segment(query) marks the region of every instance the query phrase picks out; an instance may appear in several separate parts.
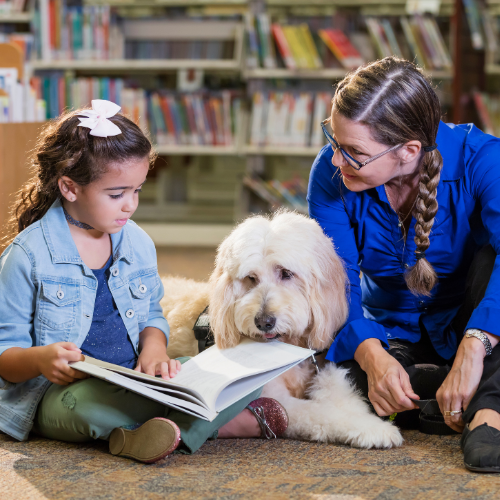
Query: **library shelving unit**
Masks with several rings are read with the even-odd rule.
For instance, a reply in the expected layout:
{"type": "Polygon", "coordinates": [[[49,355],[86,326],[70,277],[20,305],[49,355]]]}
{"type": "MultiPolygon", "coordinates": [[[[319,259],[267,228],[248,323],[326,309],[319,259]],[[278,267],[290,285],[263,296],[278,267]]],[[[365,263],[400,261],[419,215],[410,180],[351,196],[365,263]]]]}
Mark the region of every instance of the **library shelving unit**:
{"type": "MultiPolygon", "coordinates": [[[[264,68],[256,68],[254,69],[247,69],[243,70],[243,77],[248,80],[251,79],[299,79],[322,80],[334,81],[342,79],[347,73],[345,69],[339,68],[309,69],[297,69],[295,70],[283,68],[268,69],[264,68]]],[[[434,79],[453,79],[453,70],[427,70],[425,73],[430,77],[434,79]]]]}
{"type": "MultiPolygon", "coordinates": [[[[492,75],[496,76],[500,75],[500,63],[498,51],[495,53],[490,50],[486,50],[485,61],[485,71],[486,75],[492,75]]],[[[496,20],[500,15],[500,0],[488,0],[488,10],[491,16],[493,16],[496,20]]]]}
{"type": "Polygon", "coordinates": [[[30,23],[33,17],[31,12],[18,12],[14,13],[0,13],[0,23],[30,23]]]}
{"type": "MultiPolygon", "coordinates": [[[[30,178],[30,172],[26,160],[26,152],[33,148],[37,136],[43,124],[41,123],[20,123],[6,124],[4,123],[0,125],[0,228],[4,228],[8,218],[9,208],[14,198],[14,193],[30,178]]],[[[1,247],[2,244],[0,239],[0,253],[3,249],[1,247]]]]}
{"type": "MultiPolygon", "coordinates": [[[[35,75],[55,72],[68,75],[111,77],[119,75],[150,78],[155,75],[167,76],[182,70],[199,69],[211,80],[212,89],[219,82],[220,87],[237,88],[250,99],[253,93],[274,90],[305,92],[332,91],[332,84],[345,76],[348,70],[341,68],[306,69],[268,68],[246,68],[246,61],[244,12],[250,12],[256,15],[265,12],[279,20],[287,17],[330,16],[343,9],[360,16],[400,16],[406,14],[406,0],[314,0],[83,0],[86,6],[112,6],[123,18],[139,20],[143,17],[153,17],[156,24],[154,32],[135,32],[134,40],[163,38],[174,41],[201,39],[223,39],[234,41],[232,59],[184,59],[40,60],[31,62],[29,66],[35,75]],[[181,9],[189,10],[196,21],[178,17],[181,9]],[[174,8],[176,16],[174,21],[164,14],[174,8]],[[210,17],[210,22],[198,22],[203,17],[210,17]]],[[[240,113],[244,125],[238,128],[238,135],[231,146],[158,145],[156,149],[163,159],[152,173],[153,180],[146,184],[136,220],[155,226],[156,234],[168,234],[160,228],[161,224],[193,224],[193,232],[197,223],[220,225],[226,227],[249,212],[266,208],[242,183],[243,175],[275,177],[283,179],[299,170],[306,178],[312,161],[320,147],[258,146],[248,144],[250,113],[244,106],[240,113]]],[[[452,118],[455,122],[460,103],[461,64],[454,64],[453,68],[426,71],[436,81],[443,81],[453,89],[452,118]]],[[[456,24],[456,9],[461,0],[441,0],[438,15],[456,24]]],[[[31,22],[32,13],[21,13],[14,22],[31,22]]],[[[450,34],[449,43],[452,54],[457,46],[455,39],[450,34]]],[[[454,54],[454,62],[460,62],[460,54],[454,54]]],[[[488,0],[497,3],[500,8],[500,0],[488,0]]],[[[4,22],[0,14],[0,23],[4,22]]],[[[489,69],[495,71],[491,64],[489,69]]]]}

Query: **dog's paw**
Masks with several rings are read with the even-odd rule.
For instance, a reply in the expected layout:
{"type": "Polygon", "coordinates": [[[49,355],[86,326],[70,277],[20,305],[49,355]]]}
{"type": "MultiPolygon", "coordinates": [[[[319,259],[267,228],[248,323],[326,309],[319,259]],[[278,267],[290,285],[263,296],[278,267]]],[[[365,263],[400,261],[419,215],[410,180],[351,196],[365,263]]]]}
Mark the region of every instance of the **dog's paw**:
{"type": "Polygon", "coordinates": [[[351,446],[368,449],[373,448],[380,448],[387,449],[401,446],[403,442],[403,438],[398,427],[389,422],[380,420],[376,425],[370,425],[361,431],[351,431],[349,434],[348,441],[351,446]]]}

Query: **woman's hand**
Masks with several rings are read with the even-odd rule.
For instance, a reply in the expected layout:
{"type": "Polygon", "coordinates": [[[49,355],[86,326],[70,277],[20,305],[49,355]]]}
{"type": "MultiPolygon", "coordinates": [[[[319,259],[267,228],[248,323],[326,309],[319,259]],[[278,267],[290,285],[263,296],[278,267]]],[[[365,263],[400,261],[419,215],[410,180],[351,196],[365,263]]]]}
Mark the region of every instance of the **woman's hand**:
{"type": "Polygon", "coordinates": [[[445,411],[458,411],[466,409],[476,391],[483,373],[483,361],[486,353],[483,345],[481,341],[473,337],[467,338],[465,336],[460,344],[451,370],[442,385],[437,392],[436,397],[441,411],[447,425],[458,432],[462,432],[464,425],[460,414],[449,416],[445,415],[445,411]]]}
{"type": "Polygon", "coordinates": [[[162,331],[153,327],[147,327],[140,333],[140,353],[135,370],[153,376],[161,375],[162,378],[167,380],[174,377],[181,369],[181,363],[174,359],[170,359],[166,352],[166,338],[162,331]]]}
{"type": "Polygon", "coordinates": [[[367,374],[369,391],[368,396],[375,410],[379,416],[385,416],[417,408],[410,398],[419,400],[419,396],[414,393],[410,383],[409,376],[400,363],[383,349],[379,340],[371,338],[365,341],[358,346],[355,355],[355,359],[367,374]]]}
{"type": "Polygon", "coordinates": [[[37,358],[36,356],[38,370],[43,375],[51,382],[60,385],[67,385],[78,380],[90,377],[85,373],[74,369],[68,364],[72,362],[85,360],[80,350],[73,342],[59,342],[44,346],[38,347],[37,358]]]}

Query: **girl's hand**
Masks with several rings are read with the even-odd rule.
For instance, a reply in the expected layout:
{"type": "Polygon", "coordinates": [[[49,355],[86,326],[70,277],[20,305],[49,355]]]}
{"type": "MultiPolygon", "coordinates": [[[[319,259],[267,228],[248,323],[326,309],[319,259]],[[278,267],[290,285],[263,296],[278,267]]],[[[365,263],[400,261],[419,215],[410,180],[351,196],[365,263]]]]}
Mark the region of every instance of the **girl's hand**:
{"type": "Polygon", "coordinates": [[[165,352],[165,346],[160,346],[157,348],[145,346],[140,353],[135,371],[137,371],[148,374],[153,376],[160,375],[163,379],[167,380],[174,377],[181,369],[181,363],[174,359],[170,359],[165,352]]]}
{"type": "Polygon", "coordinates": [[[398,361],[385,351],[377,339],[368,339],[359,346],[355,354],[355,358],[358,362],[363,370],[367,373],[369,391],[368,396],[375,410],[379,416],[385,416],[417,408],[410,398],[419,400],[419,396],[414,393],[407,373],[398,361]]]}
{"type": "Polygon", "coordinates": [[[73,342],[59,342],[50,345],[39,347],[37,358],[38,370],[51,382],[60,385],[67,385],[77,380],[88,378],[90,376],[73,368],[67,363],[85,360],[80,350],[73,342]]]}
{"type": "Polygon", "coordinates": [[[464,425],[460,414],[449,416],[445,416],[445,411],[454,411],[466,409],[476,391],[483,373],[485,350],[481,341],[473,337],[469,338],[464,338],[460,344],[451,370],[442,385],[436,393],[436,397],[441,411],[447,425],[458,432],[462,432],[464,425]]]}

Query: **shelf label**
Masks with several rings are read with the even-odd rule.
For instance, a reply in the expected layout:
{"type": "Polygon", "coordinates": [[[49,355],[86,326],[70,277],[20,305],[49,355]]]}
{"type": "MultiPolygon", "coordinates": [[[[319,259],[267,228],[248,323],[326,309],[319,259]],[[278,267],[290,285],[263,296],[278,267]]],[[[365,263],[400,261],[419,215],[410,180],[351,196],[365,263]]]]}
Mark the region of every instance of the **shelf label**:
{"type": "Polygon", "coordinates": [[[406,10],[407,14],[419,14],[430,13],[438,16],[440,10],[441,0],[406,0],[406,10]]]}

